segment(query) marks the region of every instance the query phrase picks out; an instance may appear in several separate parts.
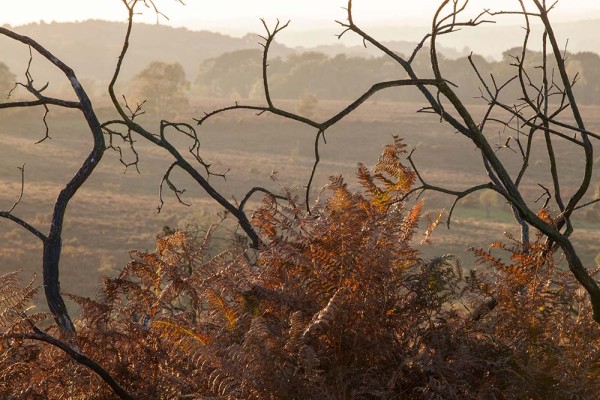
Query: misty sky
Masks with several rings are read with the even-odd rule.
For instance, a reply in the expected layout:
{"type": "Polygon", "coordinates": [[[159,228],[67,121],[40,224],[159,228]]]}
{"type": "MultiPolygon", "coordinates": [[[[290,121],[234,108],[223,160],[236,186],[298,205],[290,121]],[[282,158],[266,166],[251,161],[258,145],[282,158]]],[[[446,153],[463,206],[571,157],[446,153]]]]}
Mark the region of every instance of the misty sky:
{"type": "MultiPolygon", "coordinates": [[[[177,26],[183,26],[195,30],[217,30],[227,34],[239,35],[249,31],[261,31],[259,18],[290,20],[294,23],[289,29],[304,30],[312,28],[327,29],[337,29],[333,19],[343,19],[345,15],[342,7],[346,5],[346,0],[211,0],[185,0],[185,7],[175,0],[156,0],[156,4],[169,16],[170,21],[161,20],[161,23],[177,26]]],[[[121,0],[1,0],[5,5],[0,13],[0,25],[5,24],[18,25],[30,22],[72,21],[90,19],[124,20],[126,15],[121,0]]],[[[418,25],[427,24],[440,0],[354,0],[356,20],[366,26],[385,24],[390,25],[401,23],[418,25]]],[[[600,0],[561,0],[555,11],[554,19],[558,21],[584,19],[600,17],[600,0]]],[[[517,0],[471,0],[470,9],[472,15],[485,7],[499,7],[514,8],[518,6],[517,0]]],[[[138,16],[137,21],[156,22],[155,15],[149,10],[145,10],[144,15],[138,16]]],[[[291,41],[300,40],[289,36],[291,41]]]]}

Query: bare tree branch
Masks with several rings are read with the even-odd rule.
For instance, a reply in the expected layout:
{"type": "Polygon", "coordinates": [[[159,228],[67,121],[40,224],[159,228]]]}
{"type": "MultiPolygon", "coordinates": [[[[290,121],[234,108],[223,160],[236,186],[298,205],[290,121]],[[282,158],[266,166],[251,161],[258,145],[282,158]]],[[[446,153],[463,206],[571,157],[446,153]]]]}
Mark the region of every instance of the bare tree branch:
{"type": "MultiPolygon", "coordinates": [[[[79,101],[77,107],[84,116],[93,139],[93,148],[74,176],[60,192],[54,206],[49,233],[44,241],[39,233],[23,221],[12,219],[23,226],[43,241],[44,245],[43,256],[43,275],[44,287],[49,308],[62,332],[67,335],[73,335],[75,330],[60,292],[59,272],[60,258],[62,247],[62,229],[67,208],[70,201],[92,173],[102,158],[105,148],[105,144],[102,129],[89,98],[72,69],[36,41],[26,36],[21,35],[0,26],[0,34],[28,46],[50,62],[61,71],[70,82],[73,90],[79,101]]],[[[44,100],[41,94],[45,87],[39,90],[31,90],[40,100],[44,100]]],[[[33,89],[31,75],[27,71],[29,85],[33,89]]],[[[44,123],[47,129],[47,126],[44,115],[44,123]]],[[[69,108],[74,105],[69,103],[69,108]]],[[[48,105],[42,104],[47,109],[48,105]]]]}
{"type": "Polygon", "coordinates": [[[121,117],[123,123],[132,131],[154,144],[165,149],[174,159],[173,163],[177,165],[194,179],[206,192],[210,196],[227,211],[232,214],[246,234],[250,237],[253,247],[257,248],[261,246],[261,241],[244,212],[230,202],[209,183],[195,167],[191,165],[175,147],[164,138],[164,129],[168,126],[174,126],[164,121],[161,122],[160,132],[158,135],[151,132],[135,122],[120,103],[115,92],[115,86],[119,76],[123,62],[128,50],[133,24],[134,11],[137,1],[128,2],[124,0],[122,1],[128,11],[128,22],[126,31],[123,42],[123,46],[119,55],[117,61],[113,76],[109,84],[108,91],[113,104],[115,108],[121,117]]]}
{"type": "Polygon", "coordinates": [[[34,340],[47,343],[60,349],[75,361],[80,364],[85,366],[91,370],[101,378],[113,391],[120,398],[126,400],[134,400],[135,398],[126,391],[117,383],[109,372],[108,372],[98,364],[83,354],[75,350],[68,344],[45,333],[35,326],[31,328],[35,331],[32,333],[12,333],[7,335],[8,338],[34,340]]]}
{"type": "Polygon", "coordinates": [[[264,188],[260,187],[254,187],[250,190],[249,190],[242,200],[239,205],[239,210],[244,210],[246,204],[252,196],[254,194],[258,192],[261,192],[268,195],[278,199],[285,200],[287,199],[287,197],[275,194],[268,190],[264,188]]]}

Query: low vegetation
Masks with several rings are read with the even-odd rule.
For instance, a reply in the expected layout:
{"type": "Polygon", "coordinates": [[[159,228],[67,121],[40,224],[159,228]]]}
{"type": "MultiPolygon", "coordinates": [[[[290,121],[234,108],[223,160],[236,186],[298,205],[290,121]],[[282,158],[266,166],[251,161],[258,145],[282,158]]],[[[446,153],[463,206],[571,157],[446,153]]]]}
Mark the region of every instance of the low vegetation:
{"type": "MultiPolygon", "coordinates": [[[[23,244],[13,254],[39,253],[43,286],[34,278],[22,285],[17,272],[0,275],[0,398],[67,399],[147,398],[308,399],[583,399],[600,397],[600,286],[598,282],[597,241],[586,247],[599,200],[594,145],[600,137],[583,118],[596,89],[584,84],[599,56],[575,55],[568,59],[549,17],[554,8],[543,0],[517,1],[520,10],[482,10],[473,17],[466,11],[469,1],[443,0],[432,17],[431,32],[403,56],[356,25],[352,0],[348,0],[339,36],[354,35],[386,56],[385,71],[401,71],[390,77],[365,67],[382,59],[372,58],[362,64],[341,56],[332,59],[313,53],[290,57],[290,66],[269,51],[289,22],[263,22],[262,57],[246,66],[230,53],[205,65],[204,73],[221,64],[233,65],[221,87],[218,75],[193,83],[234,98],[206,112],[189,115],[187,69],[179,63],[152,62],[123,93],[120,80],[133,37],[134,18],[144,6],[163,17],[153,0],[122,1],[127,13],[127,29],[107,87],[110,103],[94,103],[73,68],[38,41],[2,25],[0,35],[30,51],[25,78],[11,94],[0,106],[4,115],[18,119],[0,138],[10,145],[5,162],[13,164],[10,202],[0,208],[0,217],[30,236],[35,248],[12,232],[0,232],[0,236],[23,244]],[[146,189],[139,181],[112,181],[110,158],[123,170],[140,173],[146,163],[153,164],[158,191],[153,197],[158,212],[174,201],[186,206],[200,193],[219,211],[220,222],[212,226],[201,206],[182,218],[162,214],[162,229],[144,229],[127,263],[117,259],[112,243],[92,251],[73,233],[91,222],[94,236],[125,240],[135,224],[146,224],[134,198],[146,189]],[[523,46],[505,55],[502,69],[475,55],[461,61],[470,68],[458,68],[439,51],[438,39],[454,32],[478,27],[506,14],[523,16],[523,46]],[[470,248],[473,263],[446,253],[444,245],[428,246],[441,220],[449,227],[476,216],[505,229],[504,236],[482,231],[483,225],[462,222],[470,237],[494,242],[470,248]],[[62,268],[73,260],[81,277],[97,285],[81,265],[96,265],[105,276],[96,296],[71,292],[59,279],[75,275],[62,268]],[[333,175],[319,193],[324,167],[347,168],[328,152],[355,160],[364,158],[365,142],[382,154],[371,169],[360,163],[353,177],[347,173],[333,175]],[[69,91],[55,96],[29,68],[38,56],[53,66],[70,84],[69,91]],[[45,146],[32,179],[22,157],[36,157],[20,133],[36,123],[45,146]],[[390,93],[401,96],[421,118],[413,124],[397,104],[377,104],[390,93]],[[320,90],[330,83],[354,100],[335,107],[320,90]],[[262,117],[260,141],[248,134],[254,125],[238,116],[244,112],[262,117]],[[444,200],[449,212],[427,213],[424,198],[444,200]],[[49,313],[33,307],[38,289],[43,289],[49,313]],[[398,135],[411,131],[419,141],[409,151],[398,135]],[[286,102],[278,99],[287,84],[299,89],[286,102]],[[220,139],[230,157],[210,151],[220,139]],[[75,135],[57,129],[76,120],[75,135]],[[156,251],[144,244],[157,230],[156,251]],[[530,19],[539,21],[543,35],[533,33],[530,19]],[[31,110],[41,110],[41,119],[22,118],[31,110]],[[382,147],[377,142],[394,132],[393,142],[382,147]],[[247,156],[250,145],[265,157],[247,156]],[[230,167],[243,171],[230,181],[230,167]],[[473,81],[480,88],[473,106],[473,81]],[[439,135],[451,137],[440,149],[439,135]],[[326,75],[332,64],[336,64],[336,76],[326,75]],[[536,39],[543,51],[531,51],[536,39]],[[126,186],[128,196],[117,194],[126,186]]],[[[453,245],[461,245],[460,229],[453,245]]]]}
{"type": "MultiPolygon", "coordinates": [[[[341,177],[333,177],[320,204],[309,215],[290,193],[285,207],[267,196],[261,209],[254,216],[253,223],[268,239],[266,247],[256,253],[234,247],[210,258],[206,256],[214,226],[206,232],[166,231],[159,235],[155,252],[133,251],[133,260],[114,278],[105,278],[99,299],[70,296],[82,309],[82,316],[75,322],[78,333],[73,346],[107,370],[130,398],[349,399],[361,398],[452,399],[539,399],[594,398],[600,395],[600,330],[591,316],[589,301],[570,274],[560,271],[540,240],[530,245],[529,253],[514,239],[475,252],[480,261],[477,269],[465,270],[453,256],[421,259],[418,242],[427,242],[439,218],[427,217],[430,226],[418,228],[422,203],[407,207],[401,198],[413,185],[415,174],[399,162],[405,147],[399,139],[387,147],[373,170],[360,165],[357,174],[363,190],[353,193],[341,177]]],[[[14,273],[1,277],[3,345],[0,355],[0,395],[5,398],[86,399],[112,399],[110,387],[83,365],[77,364],[59,348],[23,338],[44,316],[26,308],[35,288],[19,286],[14,273]]],[[[540,217],[549,218],[546,210],[540,210],[540,217]]]]}

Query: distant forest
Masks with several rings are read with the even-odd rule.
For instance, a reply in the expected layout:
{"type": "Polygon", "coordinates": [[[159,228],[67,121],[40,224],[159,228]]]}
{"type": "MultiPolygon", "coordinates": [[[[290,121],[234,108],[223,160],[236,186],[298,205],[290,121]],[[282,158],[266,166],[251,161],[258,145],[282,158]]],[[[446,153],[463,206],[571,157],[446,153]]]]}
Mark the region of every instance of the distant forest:
{"type": "MultiPolygon", "coordinates": [[[[350,99],[360,94],[371,85],[380,81],[403,79],[406,75],[395,62],[386,56],[377,58],[351,57],[342,54],[332,57],[316,51],[272,59],[269,63],[269,81],[271,93],[276,97],[294,99],[309,93],[319,99],[350,99]]],[[[207,60],[202,63],[194,83],[197,94],[208,97],[253,98],[263,98],[261,60],[262,54],[260,50],[240,50],[207,60]]],[[[567,67],[572,76],[576,76],[575,92],[582,104],[598,104],[600,100],[600,55],[590,52],[581,52],[567,55],[567,67]]],[[[476,100],[481,94],[479,89],[481,85],[467,56],[455,59],[442,59],[441,68],[447,75],[450,81],[457,86],[456,91],[463,98],[476,100]]],[[[492,86],[491,73],[496,82],[500,86],[518,72],[514,64],[517,58],[523,57],[520,47],[505,51],[501,61],[489,61],[477,55],[471,57],[473,63],[492,86]]],[[[420,101],[422,97],[414,87],[378,93],[378,99],[398,101],[420,101]]],[[[426,78],[432,76],[428,52],[423,50],[413,63],[420,76],[426,78]]],[[[527,64],[533,68],[542,63],[542,53],[528,51],[525,57],[527,64]]],[[[515,99],[520,89],[516,80],[504,89],[504,96],[515,99]]],[[[559,95],[553,99],[559,103],[559,95]]]]}

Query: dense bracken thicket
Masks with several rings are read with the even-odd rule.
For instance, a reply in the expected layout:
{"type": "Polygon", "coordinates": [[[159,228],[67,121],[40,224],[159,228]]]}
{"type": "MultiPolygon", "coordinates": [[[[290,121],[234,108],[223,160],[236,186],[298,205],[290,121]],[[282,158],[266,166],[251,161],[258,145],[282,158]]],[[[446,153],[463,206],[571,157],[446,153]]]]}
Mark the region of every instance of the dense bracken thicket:
{"type": "MultiPolygon", "coordinates": [[[[254,399],[583,399],[600,397],[600,331],[592,316],[587,296],[568,272],[562,272],[540,239],[525,251],[515,239],[495,243],[486,250],[474,250],[481,263],[473,269],[465,269],[450,255],[424,261],[415,247],[419,241],[428,241],[437,219],[418,232],[422,203],[409,206],[402,199],[415,181],[414,173],[399,162],[405,147],[398,138],[383,153],[372,171],[360,164],[357,175],[363,191],[351,192],[341,177],[333,177],[320,203],[309,212],[290,195],[285,207],[268,196],[253,220],[268,244],[255,254],[235,248],[210,258],[206,256],[211,234],[201,235],[179,230],[159,237],[155,252],[132,252],[133,259],[115,279],[105,279],[98,299],[70,296],[82,309],[72,346],[104,367],[127,392],[139,399],[215,398],[254,399]]],[[[109,386],[55,347],[19,337],[45,316],[26,310],[36,288],[20,285],[16,273],[0,277],[0,325],[3,334],[0,355],[0,397],[8,399],[113,399],[109,386]]],[[[538,214],[549,221],[547,209],[538,214]]]]}

